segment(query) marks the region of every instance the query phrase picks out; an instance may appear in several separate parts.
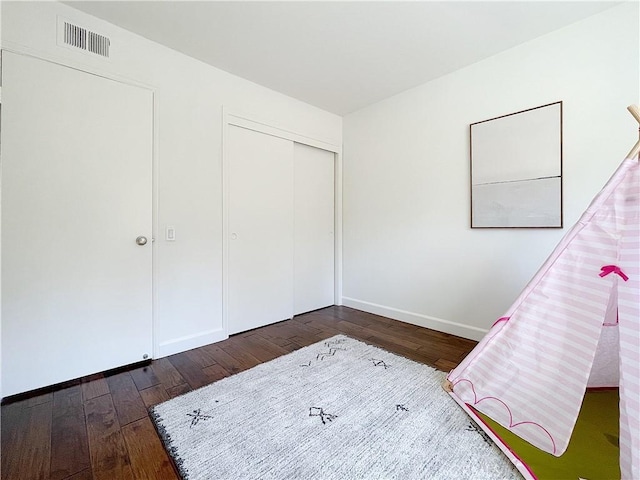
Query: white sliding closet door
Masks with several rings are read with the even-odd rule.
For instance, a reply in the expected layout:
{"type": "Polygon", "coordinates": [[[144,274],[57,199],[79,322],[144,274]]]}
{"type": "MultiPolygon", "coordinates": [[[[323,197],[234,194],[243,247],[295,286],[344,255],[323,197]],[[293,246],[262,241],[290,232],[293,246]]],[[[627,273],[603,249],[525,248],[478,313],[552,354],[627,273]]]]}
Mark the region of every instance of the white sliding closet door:
{"type": "Polygon", "coordinates": [[[334,153],[302,144],[294,143],[294,233],[294,314],[298,314],[314,310],[334,304],[334,153]]]}
{"type": "Polygon", "coordinates": [[[11,395],[142,360],[144,355],[152,355],[152,183],[153,97],[152,92],[38,59],[3,51],[2,97],[2,378],[4,395],[11,395]],[[147,237],[144,246],[136,242],[136,237],[147,237]]]}
{"type": "Polygon", "coordinates": [[[229,237],[228,258],[228,333],[232,334],[290,318],[293,314],[293,142],[233,125],[228,126],[226,150],[229,175],[228,180],[229,191],[228,228],[229,237]]]}

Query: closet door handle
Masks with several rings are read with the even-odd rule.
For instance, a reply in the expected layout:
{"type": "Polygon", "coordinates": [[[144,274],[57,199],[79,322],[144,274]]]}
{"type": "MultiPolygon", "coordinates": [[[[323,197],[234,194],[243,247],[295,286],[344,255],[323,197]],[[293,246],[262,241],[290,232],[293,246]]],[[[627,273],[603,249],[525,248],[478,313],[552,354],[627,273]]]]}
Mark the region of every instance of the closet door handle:
{"type": "Polygon", "coordinates": [[[238,236],[236,233],[232,233],[231,235],[231,239],[234,240],[235,240],[239,237],[238,236]]]}

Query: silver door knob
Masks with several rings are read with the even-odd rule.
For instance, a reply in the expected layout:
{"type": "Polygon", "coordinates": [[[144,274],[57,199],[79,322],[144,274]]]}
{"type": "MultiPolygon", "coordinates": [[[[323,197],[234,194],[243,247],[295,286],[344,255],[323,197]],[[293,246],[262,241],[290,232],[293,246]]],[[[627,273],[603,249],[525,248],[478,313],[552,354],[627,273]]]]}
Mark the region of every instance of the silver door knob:
{"type": "Polygon", "coordinates": [[[142,246],[146,244],[147,242],[147,238],[144,236],[138,236],[136,239],[136,241],[137,245],[142,246]]]}

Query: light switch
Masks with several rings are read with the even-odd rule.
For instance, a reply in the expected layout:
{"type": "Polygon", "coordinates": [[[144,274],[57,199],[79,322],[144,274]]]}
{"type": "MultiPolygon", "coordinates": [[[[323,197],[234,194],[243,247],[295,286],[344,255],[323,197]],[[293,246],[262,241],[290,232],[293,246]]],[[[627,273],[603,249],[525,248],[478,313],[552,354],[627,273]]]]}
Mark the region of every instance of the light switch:
{"type": "Polygon", "coordinates": [[[172,226],[167,226],[166,229],[166,241],[175,241],[175,228],[172,226]]]}

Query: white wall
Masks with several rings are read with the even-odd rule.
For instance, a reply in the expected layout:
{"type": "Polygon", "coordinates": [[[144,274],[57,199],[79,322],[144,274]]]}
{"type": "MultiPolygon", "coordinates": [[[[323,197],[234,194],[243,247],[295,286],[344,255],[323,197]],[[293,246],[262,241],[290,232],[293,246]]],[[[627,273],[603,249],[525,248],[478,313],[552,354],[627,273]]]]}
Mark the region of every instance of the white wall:
{"type": "Polygon", "coordinates": [[[222,326],[222,107],[238,112],[246,112],[252,117],[305,136],[336,145],[342,142],[342,121],[339,117],[224,72],[56,2],[2,2],[2,47],[34,55],[107,76],[150,86],[155,92],[157,201],[155,235],[156,320],[154,332],[156,352],[165,355],[222,339],[225,335],[222,326]],[[111,58],[106,60],[56,46],[56,18],[57,14],[111,38],[111,58]],[[176,242],[166,242],[164,232],[167,225],[176,227],[176,242]]]}
{"type": "Polygon", "coordinates": [[[639,42],[638,3],[628,3],[614,8],[344,117],[343,284],[344,304],[476,339],[507,309],[557,243],[609,177],[637,138],[637,125],[625,108],[639,99],[639,42]],[[557,101],[564,101],[564,229],[474,230],[469,229],[469,123],[557,101]]]}

